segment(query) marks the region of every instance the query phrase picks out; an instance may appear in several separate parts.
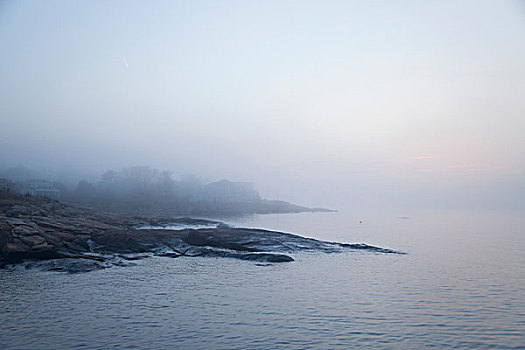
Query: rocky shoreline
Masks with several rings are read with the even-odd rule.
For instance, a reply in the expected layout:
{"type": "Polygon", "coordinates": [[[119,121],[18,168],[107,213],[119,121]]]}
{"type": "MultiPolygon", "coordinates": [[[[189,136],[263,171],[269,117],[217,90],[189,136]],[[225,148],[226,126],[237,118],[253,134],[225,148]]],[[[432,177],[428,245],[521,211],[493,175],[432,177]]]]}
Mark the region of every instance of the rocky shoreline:
{"type": "Polygon", "coordinates": [[[347,244],[321,241],[286,233],[258,229],[234,228],[218,221],[186,218],[154,217],[156,218],[118,216],[66,205],[52,200],[6,194],[0,195],[0,267],[7,268],[18,266],[70,272],[82,272],[114,266],[122,266],[132,264],[134,260],[142,259],[151,256],[161,256],[174,258],[203,256],[233,258],[265,263],[289,262],[295,260],[287,254],[302,251],[338,252],[353,249],[367,250],[382,253],[399,253],[392,250],[361,244],[347,244]]]}

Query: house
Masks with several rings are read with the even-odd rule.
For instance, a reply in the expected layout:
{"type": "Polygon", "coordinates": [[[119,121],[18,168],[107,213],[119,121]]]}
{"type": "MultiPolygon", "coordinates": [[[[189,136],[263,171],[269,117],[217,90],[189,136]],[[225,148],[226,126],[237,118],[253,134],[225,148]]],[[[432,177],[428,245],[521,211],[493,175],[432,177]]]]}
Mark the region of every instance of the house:
{"type": "Polygon", "coordinates": [[[44,198],[48,198],[56,200],[60,200],[60,190],[55,188],[53,183],[46,180],[35,179],[29,180],[24,182],[22,186],[21,193],[30,195],[35,197],[44,198]]]}

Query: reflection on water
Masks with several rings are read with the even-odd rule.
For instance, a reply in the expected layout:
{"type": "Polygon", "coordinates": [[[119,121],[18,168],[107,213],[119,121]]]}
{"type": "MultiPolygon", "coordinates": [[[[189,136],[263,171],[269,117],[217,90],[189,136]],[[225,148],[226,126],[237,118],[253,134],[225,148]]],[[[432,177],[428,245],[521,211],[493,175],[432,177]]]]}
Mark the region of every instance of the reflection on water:
{"type": "Polygon", "coordinates": [[[408,255],[389,255],[358,251],[342,254],[305,253],[294,255],[296,262],[267,266],[231,259],[197,258],[152,258],[141,261],[135,267],[116,268],[75,275],[29,271],[0,271],[0,346],[4,349],[106,349],[110,348],[129,349],[281,349],[393,348],[519,348],[525,346],[525,220],[519,216],[490,214],[456,213],[423,214],[405,213],[368,215],[349,212],[257,216],[231,223],[237,225],[278,229],[321,239],[348,242],[361,242],[406,251],[408,255]]]}

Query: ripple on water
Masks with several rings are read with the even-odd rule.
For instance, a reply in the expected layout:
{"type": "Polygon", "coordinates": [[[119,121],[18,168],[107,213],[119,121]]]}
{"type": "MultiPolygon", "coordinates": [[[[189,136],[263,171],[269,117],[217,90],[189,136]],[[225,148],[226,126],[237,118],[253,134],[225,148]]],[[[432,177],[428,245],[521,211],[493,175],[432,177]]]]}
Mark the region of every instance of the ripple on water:
{"type": "MultiPolygon", "coordinates": [[[[152,258],[140,261],[137,266],[109,269],[73,275],[33,271],[0,271],[0,344],[3,349],[109,349],[171,349],[175,348],[208,349],[255,349],[450,348],[502,349],[523,348],[525,320],[523,266],[514,264],[510,272],[506,262],[519,260],[519,250],[498,236],[506,250],[504,255],[479,230],[475,231],[477,242],[489,241],[491,246],[468,251],[469,240],[454,241],[457,227],[463,231],[460,220],[451,225],[447,245],[440,246],[433,238],[421,237],[422,222],[414,215],[412,220],[396,220],[380,227],[391,234],[369,238],[376,244],[411,252],[407,255],[383,255],[356,251],[340,254],[294,253],[295,262],[261,267],[252,262],[229,259],[197,258],[186,259],[152,258]],[[462,254],[450,255],[450,245],[462,254]],[[393,241],[394,232],[399,242],[393,241]]],[[[516,247],[523,243],[517,235],[512,235],[516,247]]],[[[346,240],[321,235],[320,239],[346,240]]],[[[346,241],[364,241],[358,238],[347,237],[346,241]]],[[[341,227],[352,227],[343,221],[341,227]]],[[[308,220],[308,215],[302,215],[301,220],[308,220]]]]}

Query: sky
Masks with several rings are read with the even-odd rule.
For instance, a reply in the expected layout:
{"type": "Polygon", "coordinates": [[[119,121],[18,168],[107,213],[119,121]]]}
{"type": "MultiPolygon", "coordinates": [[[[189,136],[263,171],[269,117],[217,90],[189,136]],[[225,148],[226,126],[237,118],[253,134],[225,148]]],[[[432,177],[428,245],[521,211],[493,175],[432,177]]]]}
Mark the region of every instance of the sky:
{"type": "Polygon", "coordinates": [[[254,182],[262,195],[314,206],[338,207],[348,205],[427,207],[480,207],[525,210],[525,1],[510,1],[194,1],[0,1],[0,168],[20,164],[62,176],[94,178],[105,170],[140,165],[173,170],[176,175],[193,173],[208,181],[223,179],[254,182]]]}

